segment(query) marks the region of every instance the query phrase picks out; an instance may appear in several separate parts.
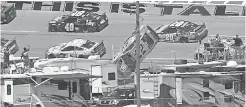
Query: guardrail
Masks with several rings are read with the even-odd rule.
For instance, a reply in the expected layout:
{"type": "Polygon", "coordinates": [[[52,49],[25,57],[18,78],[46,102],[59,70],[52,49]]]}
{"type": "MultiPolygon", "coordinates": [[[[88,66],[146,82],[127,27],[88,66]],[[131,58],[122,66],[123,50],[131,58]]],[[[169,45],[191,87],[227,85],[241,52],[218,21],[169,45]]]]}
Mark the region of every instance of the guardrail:
{"type": "MultiPolygon", "coordinates": [[[[141,104],[144,105],[148,105],[148,107],[174,107],[172,106],[178,107],[179,105],[188,106],[214,106],[218,107],[233,106],[231,107],[238,106],[242,106],[245,104],[236,100],[238,99],[245,99],[242,97],[229,96],[212,98],[210,97],[202,97],[200,98],[196,96],[192,96],[189,98],[194,99],[198,99],[196,100],[190,100],[190,102],[188,103],[178,103],[176,98],[159,98],[145,99],[141,99],[141,104]],[[202,102],[210,102],[206,104],[202,102]]],[[[129,105],[134,105],[136,101],[136,99],[123,99],[113,98],[115,99],[111,99],[99,100],[101,99],[93,100],[78,100],[54,101],[42,101],[45,107],[54,107],[52,106],[60,107],[64,106],[75,107],[98,107],[102,106],[113,107],[117,107],[121,106],[123,107],[129,105]],[[84,105],[80,102],[86,103],[86,105],[84,105]]],[[[36,103],[32,102],[32,104],[30,103],[26,103],[16,104],[14,105],[33,105],[33,106],[37,105],[36,103]]]]}

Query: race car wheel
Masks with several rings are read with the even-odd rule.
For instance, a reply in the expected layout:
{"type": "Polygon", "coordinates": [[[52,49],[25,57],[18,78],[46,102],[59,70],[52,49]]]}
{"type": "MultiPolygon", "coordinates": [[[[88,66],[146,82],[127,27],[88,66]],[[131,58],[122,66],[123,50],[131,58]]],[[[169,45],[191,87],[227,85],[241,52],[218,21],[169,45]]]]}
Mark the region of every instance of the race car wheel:
{"type": "Polygon", "coordinates": [[[180,37],[180,43],[188,43],[188,38],[186,37],[180,37]]]}
{"type": "Polygon", "coordinates": [[[197,52],[195,55],[195,60],[198,60],[198,56],[200,60],[205,58],[204,57],[201,53],[198,54],[197,52]]]}
{"type": "Polygon", "coordinates": [[[49,26],[48,31],[51,32],[57,32],[57,29],[53,27],[49,26]]]}
{"type": "Polygon", "coordinates": [[[178,65],[179,64],[187,64],[187,60],[179,59],[177,60],[176,61],[175,59],[174,64],[178,65]]]}
{"type": "Polygon", "coordinates": [[[96,29],[96,32],[100,32],[100,27],[99,25],[96,29]]]}

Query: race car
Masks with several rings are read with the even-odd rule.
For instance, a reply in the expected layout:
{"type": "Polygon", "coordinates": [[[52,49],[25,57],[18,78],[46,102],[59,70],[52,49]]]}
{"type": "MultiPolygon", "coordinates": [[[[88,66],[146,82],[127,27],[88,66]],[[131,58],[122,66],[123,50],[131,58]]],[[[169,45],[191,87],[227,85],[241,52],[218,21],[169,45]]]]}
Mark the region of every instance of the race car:
{"type": "MultiPolygon", "coordinates": [[[[115,55],[113,59],[113,63],[117,64],[118,76],[118,78],[129,78],[135,70],[136,66],[136,62],[137,58],[136,53],[136,32],[133,32],[131,36],[127,39],[120,51],[115,55]]],[[[143,26],[140,30],[140,64],[154,48],[158,42],[159,40],[159,38],[155,32],[151,27],[147,26],[143,26]]],[[[127,82],[131,83],[129,82],[132,80],[127,81],[123,80],[122,81],[119,79],[118,84],[127,84],[127,82]]]]}
{"type": "Polygon", "coordinates": [[[105,53],[106,55],[106,49],[104,45],[103,41],[102,41],[99,43],[93,41],[81,39],[79,38],[80,39],[75,39],[67,43],[62,43],[59,45],[54,46],[47,50],[45,54],[45,58],[51,59],[52,58],[65,58],[70,57],[83,58],[87,59],[90,56],[95,55],[99,55],[101,58],[105,53]]]}
{"type": "Polygon", "coordinates": [[[174,22],[168,25],[162,25],[156,28],[156,32],[160,38],[160,42],[175,43],[191,43],[200,42],[208,35],[208,31],[204,22],[202,25],[200,25],[187,21],[181,20],[174,22]]]}
{"type": "Polygon", "coordinates": [[[16,15],[16,11],[14,5],[15,4],[11,4],[3,3],[1,5],[1,24],[7,24],[11,22],[11,21],[15,19],[16,15]]]}
{"type": "Polygon", "coordinates": [[[48,31],[51,32],[99,32],[101,31],[108,26],[108,19],[105,13],[101,15],[100,15],[96,13],[84,11],[75,11],[68,15],[65,15],[59,16],[51,20],[49,23],[48,31]]]}
{"type": "Polygon", "coordinates": [[[8,50],[10,53],[10,54],[14,54],[19,51],[19,48],[15,39],[14,40],[10,40],[5,38],[1,38],[1,53],[4,53],[4,49],[8,50]]]}

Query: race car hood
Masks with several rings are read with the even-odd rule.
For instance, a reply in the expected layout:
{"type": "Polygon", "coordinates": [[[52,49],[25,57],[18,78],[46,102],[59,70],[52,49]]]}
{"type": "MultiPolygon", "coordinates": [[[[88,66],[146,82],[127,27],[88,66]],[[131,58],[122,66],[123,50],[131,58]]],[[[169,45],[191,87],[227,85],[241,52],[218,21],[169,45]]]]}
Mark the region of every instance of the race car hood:
{"type": "Polygon", "coordinates": [[[162,25],[158,27],[155,29],[155,30],[157,34],[161,33],[164,29],[168,28],[168,25],[162,25]]]}
{"type": "MultiPolygon", "coordinates": [[[[103,16],[96,13],[88,13],[88,15],[83,17],[84,20],[92,20],[93,21],[98,20],[103,16]]],[[[104,13],[103,15],[105,15],[104,13]]]]}
{"type": "Polygon", "coordinates": [[[4,13],[7,12],[12,6],[13,8],[13,4],[8,4],[4,3],[6,4],[1,4],[1,13],[4,13]]]}
{"type": "Polygon", "coordinates": [[[59,16],[53,19],[49,22],[51,24],[61,22],[65,20],[70,16],[66,15],[61,15],[63,16],[59,16]]]}

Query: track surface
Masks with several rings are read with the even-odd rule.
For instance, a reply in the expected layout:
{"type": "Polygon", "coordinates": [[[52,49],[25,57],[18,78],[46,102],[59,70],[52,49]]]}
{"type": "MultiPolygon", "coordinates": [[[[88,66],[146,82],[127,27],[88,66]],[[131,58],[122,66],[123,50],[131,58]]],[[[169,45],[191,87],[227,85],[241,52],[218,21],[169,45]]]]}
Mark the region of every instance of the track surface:
{"type": "MultiPolygon", "coordinates": [[[[107,49],[107,53],[103,58],[112,58],[112,44],[114,47],[114,52],[119,51],[126,39],[130,36],[133,31],[135,27],[135,15],[123,14],[107,14],[109,21],[109,26],[102,31],[97,33],[51,33],[47,32],[48,25],[48,21],[60,15],[67,14],[69,12],[63,12],[33,11],[24,10],[20,11],[17,11],[17,18],[7,25],[2,25],[1,30],[1,36],[10,39],[16,39],[21,50],[15,55],[19,57],[23,47],[28,46],[30,43],[31,47],[30,56],[34,56],[43,58],[46,50],[52,46],[55,45],[72,40],[72,39],[79,38],[89,39],[95,41],[99,41],[103,40],[105,44],[107,49]]],[[[219,34],[224,35],[233,36],[238,33],[241,36],[245,36],[245,17],[235,17],[201,16],[159,16],[155,15],[153,16],[143,15],[144,19],[143,24],[149,25],[154,28],[162,24],[168,24],[175,21],[180,20],[186,20],[198,23],[206,22],[209,31],[209,35],[219,34]]],[[[176,58],[193,58],[193,54],[194,50],[199,46],[195,43],[190,44],[166,43],[158,43],[154,50],[147,56],[150,58],[174,58],[172,51],[176,51],[176,58]]],[[[204,40],[205,42],[208,40],[204,40]]]]}

